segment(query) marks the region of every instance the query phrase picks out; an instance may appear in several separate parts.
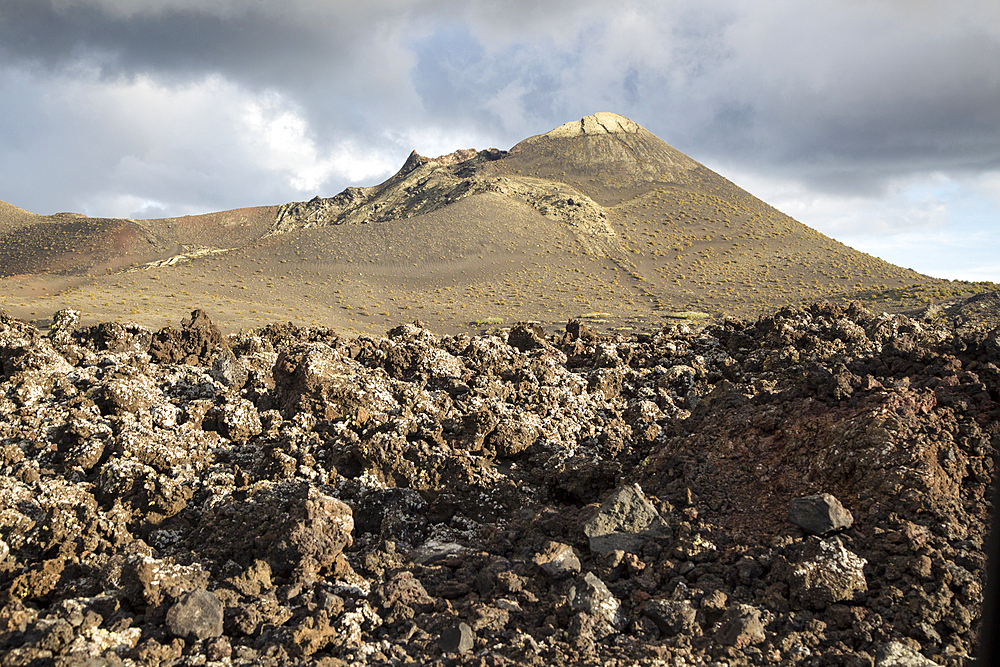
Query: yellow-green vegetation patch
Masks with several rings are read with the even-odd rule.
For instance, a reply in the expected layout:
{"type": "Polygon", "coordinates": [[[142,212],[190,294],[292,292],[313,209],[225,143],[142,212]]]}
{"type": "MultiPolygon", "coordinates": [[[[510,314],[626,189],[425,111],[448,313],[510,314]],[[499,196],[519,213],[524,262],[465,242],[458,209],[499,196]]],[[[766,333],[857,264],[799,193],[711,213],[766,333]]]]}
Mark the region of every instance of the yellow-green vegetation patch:
{"type": "Polygon", "coordinates": [[[601,312],[590,312],[579,315],[580,319],[595,320],[605,320],[611,317],[611,313],[601,312]]]}
{"type": "Polygon", "coordinates": [[[498,325],[503,323],[504,319],[500,317],[491,317],[489,318],[474,320],[473,319],[472,324],[477,326],[492,325],[498,325]]]}
{"type": "Polygon", "coordinates": [[[666,313],[665,316],[672,319],[678,319],[693,320],[706,319],[711,317],[710,314],[698,311],[678,311],[676,312],[666,313]]]}

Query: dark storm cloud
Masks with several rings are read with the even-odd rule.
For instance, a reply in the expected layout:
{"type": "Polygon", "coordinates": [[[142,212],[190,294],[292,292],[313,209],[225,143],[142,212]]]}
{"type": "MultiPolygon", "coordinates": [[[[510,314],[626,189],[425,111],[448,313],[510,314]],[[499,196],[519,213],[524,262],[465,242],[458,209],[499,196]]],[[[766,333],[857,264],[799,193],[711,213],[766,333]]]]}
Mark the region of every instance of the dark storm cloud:
{"type": "MultiPolygon", "coordinates": [[[[97,190],[150,207],[222,207],[330,193],[357,179],[376,178],[402,161],[409,149],[440,153],[471,145],[509,148],[515,141],[601,109],[624,113],[702,163],[794,181],[811,191],[870,197],[920,173],[975,174],[1000,169],[1000,7],[994,0],[946,2],[740,0],[577,2],[412,0],[357,3],[304,0],[4,0],[0,8],[0,92],[5,111],[0,138],[0,177],[38,199],[64,197],[56,208],[71,208],[97,190]],[[32,178],[37,169],[59,182],[32,178]],[[9,173],[17,159],[25,169],[9,173]]],[[[19,199],[6,189],[0,198],[19,199]]]]}
{"type": "Polygon", "coordinates": [[[595,2],[548,2],[468,3],[456,1],[399,1],[359,3],[295,0],[222,0],[199,2],[180,0],[6,0],[0,10],[0,53],[5,61],[55,71],[84,62],[97,67],[104,78],[149,74],[167,83],[216,73],[251,89],[280,91],[290,95],[317,127],[362,129],[396,121],[405,123],[408,112],[422,122],[408,75],[415,64],[412,48],[434,32],[446,36],[460,34],[471,21],[486,28],[481,37],[507,39],[514,33],[530,36],[553,28],[563,8],[585,8],[595,2]]]}
{"type": "MultiPolygon", "coordinates": [[[[634,118],[694,157],[757,164],[832,190],[872,192],[902,174],[938,170],[978,171],[997,167],[1000,152],[1000,11],[985,3],[965,3],[959,6],[936,3],[706,3],[680,11],[669,2],[631,15],[625,11],[593,24],[554,47],[543,39],[522,41],[500,51],[494,63],[480,58],[454,79],[489,84],[490,73],[505,68],[505,86],[520,84],[522,113],[554,122],[586,113],[601,104],[634,118]],[[533,84],[542,78],[547,82],[540,89],[533,84]]],[[[488,85],[478,90],[480,96],[496,89],[488,85]]]]}
{"type": "Polygon", "coordinates": [[[342,100],[364,92],[364,69],[391,70],[392,49],[369,48],[385,37],[383,24],[358,24],[359,16],[322,14],[311,21],[291,11],[284,15],[266,10],[269,6],[258,2],[260,9],[235,13],[213,12],[210,3],[203,9],[171,6],[153,14],[143,11],[128,15],[109,13],[104,7],[80,3],[66,5],[30,0],[7,0],[0,12],[0,51],[6,60],[56,71],[84,62],[97,68],[105,79],[149,74],[165,82],[180,82],[216,73],[252,89],[280,89],[292,92],[310,109],[316,108],[318,118],[331,111],[345,112],[351,107],[342,100]]]}
{"type": "Polygon", "coordinates": [[[5,60],[26,62],[54,70],[85,60],[99,67],[103,77],[149,74],[168,82],[216,73],[253,90],[277,90],[289,95],[319,133],[368,130],[388,124],[459,123],[511,140],[602,108],[636,116],[654,131],[693,152],[754,160],[817,180],[843,181],[845,187],[863,187],[880,173],[938,168],[979,168],[996,162],[1000,149],[1000,29],[988,23],[998,15],[986,2],[958,3],[693,3],[559,3],[391,2],[375,3],[190,1],[7,0],[0,12],[0,44],[5,60]]]}

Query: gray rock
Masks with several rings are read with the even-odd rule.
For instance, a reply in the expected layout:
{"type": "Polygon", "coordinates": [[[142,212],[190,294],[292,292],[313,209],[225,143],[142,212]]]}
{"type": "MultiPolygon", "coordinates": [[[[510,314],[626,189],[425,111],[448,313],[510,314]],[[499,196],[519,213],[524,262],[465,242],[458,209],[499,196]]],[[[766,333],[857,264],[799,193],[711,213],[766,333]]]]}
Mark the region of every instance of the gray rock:
{"type": "Polygon", "coordinates": [[[601,506],[596,515],[585,524],[584,531],[590,542],[590,549],[596,553],[605,554],[617,550],[635,553],[652,537],[670,537],[671,531],[655,508],[644,495],[637,484],[625,484],[618,487],[601,506]]]}
{"type": "Polygon", "coordinates": [[[556,579],[563,579],[580,572],[581,564],[572,547],[567,544],[549,541],[540,553],[536,554],[533,560],[548,575],[556,579]]]}
{"type": "Polygon", "coordinates": [[[823,535],[848,528],[853,524],[853,516],[834,496],[828,493],[794,499],[789,503],[788,520],[810,534],[823,535]]]}
{"type": "Polygon", "coordinates": [[[727,610],[723,617],[721,626],[715,635],[715,640],[720,644],[741,649],[751,644],[755,644],[764,641],[765,637],[763,625],[760,616],[760,610],[748,605],[737,605],[727,610]]]}
{"type": "Polygon", "coordinates": [[[475,640],[475,634],[470,626],[463,622],[451,627],[442,631],[438,641],[439,646],[444,653],[464,653],[472,650],[475,640]]]}
{"type": "Polygon", "coordinates": [[[449,556],[459,554],[466,550],[461,544],[450,542],[446,542],[435,539],[429,539],[423,544],[410,552],[409,557],[412,562],[422,565],[429,565],[435,562],[446,558],[449,556]]]}
{"type": "Polygon", "coordinates": [[[218,354],[213,361],[210,373],[212,377],[224,385],[235,390],[241,389],[245,384],[248,378],[248,371],[238,360],[230,348],[226,347],[221,347],[218,354]]]}
{"type": "Polygon", "coordinates": [[[624,627],[624,620],[621,613],[619,600],[612,594],[603,581],[592,573],[588,572],[571,587],[568,597],[571,607],[576,610],[585,612],[595,617],[604,619],[617,628],[624,627]]]}
{"type": "Polygon", "coordinates": [[[173,636],[198,640],[221,636],[223,628],[223,606],[213,594],[204,589],[196,589],[180,598],[168,611],[166,617],[166,625],[168,630],[173,636]]]}
{"type": "Polygon", "coordinates": [[[892,641],[879,646],[876,652],[875,661],[875,667],[940,667],[938,663],[931,660],[901,643],[896,641],[892,641]]]}
{"type": "Polygon", "coordinates": [[[671,637],[689,631],[695,623],[697,611],[686,601],[658,600],[650,600],[643,606],[643,614],[655,623],[662,636],[671,637]]]}

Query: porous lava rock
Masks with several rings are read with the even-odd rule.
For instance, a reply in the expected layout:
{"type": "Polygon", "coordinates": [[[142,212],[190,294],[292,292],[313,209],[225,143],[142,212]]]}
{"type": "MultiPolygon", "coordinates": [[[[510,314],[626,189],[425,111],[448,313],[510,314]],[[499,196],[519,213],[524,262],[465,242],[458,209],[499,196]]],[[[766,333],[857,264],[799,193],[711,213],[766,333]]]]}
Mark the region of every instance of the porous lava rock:
{"type": "Polygon", "coordinates": [[[584,533],[589,539],[589,547],[594,553],[606,554],[612,551],[638,552],[643,544],[652,538],[669,536],[670,530],[655,508],[643,494],[637,484],[621,485],[603,503],[596,514],[584,525],[584,533]]]}
{"type": "Polygon", "coordinates": [[[223,337],[202,312],[176,328],[153,332],[131,323],[78,327],[72,313],[60,313],[49,335],[1,313],[0,321],[0,664],[218,664],[243,665],[488,664],[970,665],[975,653],[986,571],[985,549],[1000,423],[997,295],[982,295],[925,318],[869,312],[861,303],[785,308],[755,321],[728,320],[708,326],[676,324],[648,333],[596,333],[578,321],[550,334],[530,322],[490,335],[437,336],[418,324],[400,325],[384,336],[344,336],[327,329],[281,324],[223,337]],[[820,497],[825,520],[813,525],[789,510],[799,500],[820,497]],[[850,509],[850,522],[823,493],[850,509]]]}
{"type": "Polygon", "coordinates": [[[168,630],[174,637],[187,638],[196,641],[221,636],[223,629],[223,607],[216,597],[204,589],[199,588],[184,595],[166,612],[165,623],[168,630]]]}

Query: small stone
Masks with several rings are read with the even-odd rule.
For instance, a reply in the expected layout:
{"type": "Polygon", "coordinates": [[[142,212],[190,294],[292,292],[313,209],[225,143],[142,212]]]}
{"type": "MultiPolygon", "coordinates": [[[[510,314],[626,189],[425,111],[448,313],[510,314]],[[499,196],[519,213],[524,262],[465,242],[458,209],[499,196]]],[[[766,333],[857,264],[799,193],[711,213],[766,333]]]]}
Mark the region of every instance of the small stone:
{"type": "Polygon", "coordinates": [[[205,645],[205,652],[207,660],[212,661],[220,661],[230,658],[232,654],[232,648],[229,640],[225,637],[220,636],[209,640],[205,645]]]}
{"type": "Polygon", "coordinates": [[[587,522],[584,527],[585,535],[589,538],[591,550],[597,553],[606,554],[617,549],[636,554],[646,542],[655,537],[669,537],[671,531],[637,484],[623,484],[617,488],[601,506],[596,515],[587,522]]]}
{"type": "Polygon", "coordinates": [[[223,628],[223,606],[213,594],[204,589],[196,589],[180,598],[168,611],[166,617],[167,630],[175,637],[197,640],[221,636],[223,628]]]}
{"type": "Polygon", "coordinates": [[[875,667],[940,667],[939,664],[927,658],[899,642],[891,641],[882,645],[877,649],[875,659],[875,667]]]}
{"type": "Polygon", "coordinates": [[[556,579],[564,579],[581,571],[581,563],[570,545],[552,541],[548,541],[541,553],[536,554],[533,560],[548,575],[556,579]]]}
{"type": "Polygon", "coordinates": [[[568,597],[571,607],[576,610],[585,612],[595,617],[602,618],[620,629],[624,624],[620,609],[620,602],[610,591],[604,582],[593,573],[589,572],[570,589],[568,597]]]}
{"type": "Polygon", "coordinates": [[[461,623],[443,630],[438,641],[439,646],[444,653],[464,653],[472,650],[475,640],[475,635],[471,627],[462,621],[461,623]]]}
{"type": "Polygon", "coordinates": [[[262,432],[262,425],[256,408],[250,401],[241,398],[224,406],[220,412],[218,425],[221,433],[232,441],[244,441],[262,432]]]}
{"type": "Polygon", "coordinates": [[[248,596],[256,596],[272,587],[271,570],[269,564],[265,561],[258,559],[245,569],[229,579],[229,583],[238,591],[242,594],[248,596]]]}
{"type": "Polygon", "coordinates": [[[509,418],[504,418],[499,420],[494,432],[489,436],[489,441],[495,450],[498,457],[509,458],[527,450],[537,439],[541,432],[537,425],[528,421],[509,418]]]}
{"type": "Polygon", "coordinates": [[[725,593],[717,589],[703,597],[700,603],[700,607],[705,617],[707,623],[711,625],[721,620],[726,611],[726,604],[728,597],[725,593]]]}
{"type": "Polygon", "coordinates": [[[69,622],[63,619],[56,619],[44,629],[38,642],[38,647],[42,649],[57,652],[72,642],[74,634],[73,629],[69,622]]]}
{"type": "Polygon", "coordinates": [[[715,636],[715,640],[720,644],[741,649],[745,648],[749,645],[764,641],[765,637],[764,629],[760,617],[760,610],[748,605],[738,605],[729,609],[723,617],[722,624],[715,636]]]}
{"type": "Polygon", "coordinates": [[[643,614],[654,622],[663,637],[669,637],[688,632],[695,623],[696,611],[688,601],[650,600],[643,606],[643,614]]]}
{"type": "Polygon", "coordinates": [[[853,523],[853,516],[834,496],[828,493],[794,499],[789,503],[788,520],[810,534],[819,535],[824,535],[851,527],[853,523]]]}
{"type": "Polygon", "coordinates": [[[450,556],[459,554],[465,551],[465,547],[457,543],[451,542],[445,542],[434,539],[430,539],[419,547],[411,551],[409,555],[410,559],[415,563],[421,565],[429,565],[435,562],[446,558],[450,556]]]}
{"type": "Polygon", "coordinates": [[[241,389],[245,384],[248,378],[248,372],[240,363],[230,348],[223,346],[220,349],[212,364],[212,368],[210,374],[213,378],[229,388],[236,390],[241,389]]]}
{"type": "Polygon", "coordinates": [[[382,608],[387,609],[399,605],[419,610],[433,607],[434,601],[427,593],[425,588],[417,578],[413,576],[412,572],[402,571],[393,576],[389,581],[378,587],[376,593],[382,608]]]}

